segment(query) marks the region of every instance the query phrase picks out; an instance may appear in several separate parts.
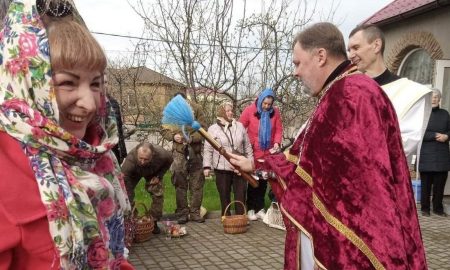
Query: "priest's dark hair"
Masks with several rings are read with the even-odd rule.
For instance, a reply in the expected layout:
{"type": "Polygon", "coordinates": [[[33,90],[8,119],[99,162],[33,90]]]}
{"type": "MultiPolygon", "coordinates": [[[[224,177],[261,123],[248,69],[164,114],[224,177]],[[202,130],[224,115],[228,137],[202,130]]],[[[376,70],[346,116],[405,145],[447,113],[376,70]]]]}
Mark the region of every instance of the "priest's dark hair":
{"type": "Polygon", "coordinates": [[[345,44],[343,36],[339,29],[333,24],[328,22],[321,22],[312,25],[306,28],[296,35],[293,42],[292,47],[294,47],[298,42],[304,50],[310,50],[318,48],[324,48],[327,52],[329,54],[339,58],[343,57],[347,60],[347,56],[345,44]]]}

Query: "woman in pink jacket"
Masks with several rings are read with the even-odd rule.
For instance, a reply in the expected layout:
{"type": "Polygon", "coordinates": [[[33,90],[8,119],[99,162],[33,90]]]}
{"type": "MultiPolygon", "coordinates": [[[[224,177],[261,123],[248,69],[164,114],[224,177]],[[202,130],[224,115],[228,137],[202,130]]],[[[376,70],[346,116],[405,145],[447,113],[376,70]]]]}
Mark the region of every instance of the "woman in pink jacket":
{"type": "MultiPolygon", "coordinates": [[[[258,160],[264,159],[268,155],[279,152],[282,139],[282,128],[281,116],[279,110],[273,106],[275,99],[275,95],[271,88],[267,88],[259,95],[256,101],[244,109],[239,120],[243,124],[247,131],[253,150],[254,161],[256,169],[258,169],[258,160]]],[[[267,181],[260,181],[259,186],[256,188],[249,186],[247,190],[247,200],[248,216],[250,220],[256,220],[258,217],[262,219],[265,213],[264,208],[264,201],[267,185],[267,181]]]]}

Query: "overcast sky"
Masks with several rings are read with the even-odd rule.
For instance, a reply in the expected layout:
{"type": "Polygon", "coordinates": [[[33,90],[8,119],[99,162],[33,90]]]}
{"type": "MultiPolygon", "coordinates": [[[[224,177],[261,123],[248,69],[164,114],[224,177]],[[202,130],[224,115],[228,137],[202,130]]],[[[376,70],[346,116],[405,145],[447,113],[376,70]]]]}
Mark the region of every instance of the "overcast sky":
{"type": "MultiPolygon", "coordinates": [[[[78,9],[85,21],[91,31],[96,32],[133,36],[140,36],[143,27],[143,23],[130,6],[127,0],[75,0],[78,9]]],[[[334,16],[334,22],[340,24],[339,27],[343,33],[346,39],[349,33],[356,25],[393,1],[394,0],[341,0],[334,16]]],[[[127,51],[132,51],[134,47],[132,41],[126,38],[112,37],[101,35],[95,35],[110,57],[116,54],[126,54],[127,51]]],[[[340,0],[318,0],[319,7],[329,8],[334,1],[335,4],[340,0]]],[[[263,0],[248,0],[248,4],[252,5],[255,9],[259,10],[263,0]]],[[[142,0],[146,2],[152,0],[142,0]]]]}

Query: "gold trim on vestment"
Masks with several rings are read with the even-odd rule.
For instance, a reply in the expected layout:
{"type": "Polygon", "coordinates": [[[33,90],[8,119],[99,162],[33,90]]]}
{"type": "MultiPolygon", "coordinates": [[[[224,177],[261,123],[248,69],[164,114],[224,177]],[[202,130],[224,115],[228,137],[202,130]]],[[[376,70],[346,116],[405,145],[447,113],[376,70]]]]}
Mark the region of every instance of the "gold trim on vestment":
{"type": "Polygon", "coordinates": [[[286,154],[286,159],[291,162],[297,165],[299,160],[298,157],[289,153],[286,154]]]}
{"type": "MultiPolygon", "coordinates": [[[[340,232],[343,235],[365,255],[370,261],[374,267],[374,268],[378,270],[385,269],[384,267],[366,243],[355,233],[349,228],[336,218],[327,210],[325,206],[316,194],[312,192],[314,206],[318,209],[327,222],[340,232]]],[[[312,187],[313,183],[313,179],[304,169],[297,165],[296,172],[300,177],[302,179],[312,187]]]]}
{"type": "Polygon", "coordinates": [[[295,171],[298,176],[303,180],[311,187],[313,186],[313,180],[311,176],[302,168],[299,166],[298,165],[295,171]]]}
{"type": "MultiPolygon", "coordinates": [[[[313,239],[311,234],[293,218],[286,210],[281,203],[279,203],[280,209],[289,220],[302,232],[310,239],[310,242],[312,246],[313,254],[313,259],[315,263],[320,269],[327,270],[327,269],[314,255],[314,244],[313,239]]],[[[298,245],[297,248],[297,253],[300,247],[298,245]]],[[[300,256],[299,254],[298,261],[300,261],[300,256]]],[[[300,234],[299,238],[301,236],[300,234]]]]}
{"type": "Polygon", "coordinates": [[[281,177],[277,176],[278,183],[279,183],[284,191],[287,189],[287,186],[285,182],[281,177]]]}
{"type": "Polygon", "coordinates": [[[313,202],[315,206],[320,212],[327,222],[334,227],[349,240],[359,249],[363,252],[366,257],[370,260],[375,269],[385,269],[384,267],[372,251],[364,241],[355,233],[345,225],[339,220],[329,213],[325,206],[320,200],[314,192],[313,195],[313,202]]]}
{"type": "MultiPolygon", "coordinates": [[[[367,257],[375,269],[379,270],[386,269],[384,267],[366,243],[354,232],[329,212],[316,194],[312,192],[314,206],[317,208],[327,223],[328,223],[344,236],[367,257]]],[[[286,159],[291,162],[297,165],[295,173],[312,188],[313,186],[313,179],[304,169],[299,166],[299,157],[296,156],[289,153],[285,153],[286,159]]],[[[291,216],[286,210],[280,202],[280,208],[284,215],[302,232],[311,240],[312,249],[314,252],[314,244],[312,235],[291,216]]],[[[349,75],[358,74],[360,73],[356,71],[356,67],[352,67],[352,68],[328,84],[324,89],[328,90],[333,83],[349,75]]],[[[326,267],[315,257],[313,251],[313,258],[318,268],[326,270],[326,267]]],[[[297,255],[299,259],[299,246],[297,246],[297,255]]],[[[326,91],[321,91],[322,96],[326,91]]],[[[300,153],[302,150],[300,146],[300,153]]],[[[303,139],[305,138],[306,134],[305,134],[303,139]]],[[[299,235],[300,240],[301,235],[299,235]]]]}

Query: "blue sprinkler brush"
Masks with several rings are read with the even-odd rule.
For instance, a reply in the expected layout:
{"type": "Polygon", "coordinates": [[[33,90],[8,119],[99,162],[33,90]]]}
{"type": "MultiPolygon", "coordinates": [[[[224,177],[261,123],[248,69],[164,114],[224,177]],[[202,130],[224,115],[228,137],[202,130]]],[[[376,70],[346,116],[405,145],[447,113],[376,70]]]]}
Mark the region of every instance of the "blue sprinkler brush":
{"type": "MultiPolygon", "coordinates": [[[[229,161],[231,157],[227,151],[215,140],[211,136],[208,132],[204,130],[201,126],[194,118],[193,112],[190,106],[187,102],[181,95],[177,95],[167,104],[163,111],[162,124],[165,124],[181,126],[183,131],[184,135],[187,136],[185,132],[185,126],[189,126],[200,133],[213,147],[216,150],[229,161]]],[[[249,174],[240,170],[240,168],[237,168],[243,178],[254,188],[258,187],[259,183],[249,174]]]]}

